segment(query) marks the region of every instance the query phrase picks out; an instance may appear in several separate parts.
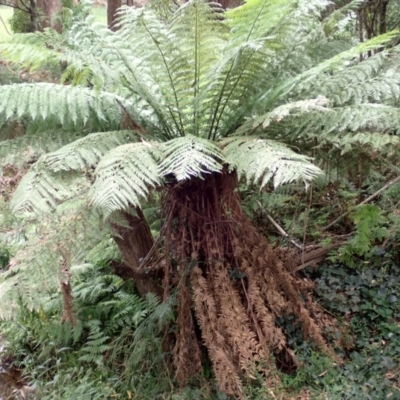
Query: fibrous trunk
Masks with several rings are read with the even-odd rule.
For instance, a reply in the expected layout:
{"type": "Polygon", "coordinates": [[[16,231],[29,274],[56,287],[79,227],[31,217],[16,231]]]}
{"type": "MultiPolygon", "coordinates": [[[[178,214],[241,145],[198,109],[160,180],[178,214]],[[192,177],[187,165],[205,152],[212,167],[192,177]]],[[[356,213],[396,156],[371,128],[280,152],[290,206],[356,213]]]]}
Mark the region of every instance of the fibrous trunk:
{"type": "Polygon", "coordinates": [[[183,384],[202,371],[201,348],[202,342],[207,349],[220,390],[240,398],[242,391],[242,382],[258,373],[264,376],[267,385],[273,385],[278,380],[272,355],[285,353],[288,358],[293,354],[288,348],[284,332],[276,325],[276,320],[283,315],[294,315],[307,337],[329,352],[320,330],[301,300],[296,288],[294,279],[269,245],[265,238],[261,236],[241,209],[239,196],[236,191],[237,180],[235,175],[226,172],[219,174],[211,174],[202,179],[196,178],[170,187],[166,196],[164,212],[165,220],[162,234],[165,238],[164,294],[176,287],[179,304],[177,319],[178,328],[173,356],[178,380],[183,384]],[[196,333],[198,325],[201,331],[201,342],[196,333]]]}
{"type": "Polygon", "coordinates": [[[140,209],[136,209],[135,213],[124,213],[125,227],[118,224],[112,224],[116,234],[115,233],[114,239],[120,250],[123,258],[123,263],[119,265],[114,265],[117,274],[126,279],[133,279],[139,294],[144,295],[150,292],[156,293],[161,296],[162,294],[162,288],[156,281],[155,276],[157,272],[155,267],[150,271],[146,269],[142,266],[142,260],[148,255],[150,251],[156,251],[154,244],[154,240],[149,227],[140,209]]]}

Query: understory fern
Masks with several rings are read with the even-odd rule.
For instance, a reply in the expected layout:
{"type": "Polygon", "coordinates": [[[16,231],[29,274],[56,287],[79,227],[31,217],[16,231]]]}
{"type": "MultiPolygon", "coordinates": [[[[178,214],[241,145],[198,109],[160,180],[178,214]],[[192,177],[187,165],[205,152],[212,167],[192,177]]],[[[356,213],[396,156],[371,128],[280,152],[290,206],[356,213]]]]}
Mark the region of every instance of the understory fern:
{"type": "Polygon", "coordinates": [[[74,295],[77,314],[77,325],[59,324],[60,310],[60,302],[52,299],[37,312],[28,311],[22,303],[13,320],[2,322],[2,330],[10,339],[7,350],[10,354],[14,354],[14,362],[16,366],[23,364],[26,378],[30,384],[35,386],[35,396],[45,399],[57,398],[66,400],[79,393],[84,398],[103,398],[105,394],[117,398],[124,399],[131,396],[136,399],[151,398],[167,389],[172,377],[166,375],[167,371],[164,367],[165,357],[161,344],[163,330],[174,321],[173,299],[165,303],[161,303],[157,296],[150,294],[142,299],[135,293],[131,282],[125,283],[119,278],[111,274],[103,259],[103,265],[87,265],[74,269],[74,295]],[[24,348],[24,352],[17,350],[24,348]]]}

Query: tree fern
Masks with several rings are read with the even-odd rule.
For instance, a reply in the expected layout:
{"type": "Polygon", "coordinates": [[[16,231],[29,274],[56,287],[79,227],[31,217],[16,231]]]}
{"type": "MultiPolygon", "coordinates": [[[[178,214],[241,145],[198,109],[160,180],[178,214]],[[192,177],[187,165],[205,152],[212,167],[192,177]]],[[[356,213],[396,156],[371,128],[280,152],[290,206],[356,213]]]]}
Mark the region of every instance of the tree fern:
{"type": "MultiPolygon", "coordinates": [[[[160,242],[166,247],[152,270],[164,275],[164,297],[175,288],[178,302],[157,304],[158,298],[146,297],[146,310],[123,294],[103,302],[101,308],[90,302],[101,301],[101,294],[114,295],[121,279],[93,279],[91,289],[78,284],[76,298],[90,303],[80,317],[91,316],[91,322],[78,329],[77,338],[89,328],[89,342],[80,361],[102,365],[106,351],[116,360],[121,353],[111,346],[118,343],[131,353],[124,361],[125,372],[131,376],[131,386],[136,388],[133,370],[141,362],[149,372],[153,370],[147,356],[156,348],[156,358],[162,359],[161,343],[147,332],[159,332],[172,317],[172,307],[177,307],[177,334],[173,356],[181,383],[188,382],[186,371],[201,373],[201,357],[192,310],[193,306],[221,391],[240,397],[240,379],[234,370],[253,373],[252,366],[263,366],[262,374],[275,374],[268,355],[286,350],[285,338],[274,317],[288,311],[298,317],[307,335],[329,353],[318,325],[299,297],[294,281],[276,255],[240,209],[236,178],[263,188],[272,180],[274,187],[298,180],[307,183],[322,172],[308,156],[299,154],[300,150],[324,160],[325,153],[347,152],[355,147],[380,151],[397,143],[398,105],[397,46],[362,63],[359,59],[390,44],[396,33],[390,33],[359,44],[354,40],[337,40],[335,29],[324,19],[325,1],[252,0],[222,16],[216,8],[200,0],[192,0],[160,17],[153,9],[133,10],[126,7],[120,11],[118,32],[111,32],[79,17],[55,50],[32,64],[58,59],[67,65],[62,84],[6,85],[0,94],[0,119],[25,119],[43,122],[50,117],[83,131],[77,140],[39,159],[21,182],[12,202],[13,210],[22,214],[35,208],[47,213],[34,226],[1,287],[1,300],[12,304],[15,299],[36,310],[55,295],[57,284],[63,279],[60,267],[65,247],[69,249],[72,272],[92,268],[102,249],[112,253],[108,245],[113,236],[132,272],[142,268],[133,235],[147,227],[138,208],[152,190],[165,191],[160,242]],[[111,234],[101,218],[120,210],[128,220],[111,234]],[[238,283],[228,277],[232,268],[244,268],[250,297],[245,299],[238,283]],[[111,334],[120,329],[116,319],[124,324],[122,337],[111,344],[111,334]],[[103,129],[92,130],[91,120],[104,121],[103,129]],[[269,320],[265,335],[277,336],[262,342],[265,320],[269,320]],[[117,131],[120,125],[133,127],[134,132],[117,131]],[[116,317],[103,327],[102,323],[110,314],[116,317]],[[199,256],[202,267],[190,268],[199,256]],[[52,253],[48,263],[41,253],[52,253]],[[137,258],[130,261],[127,249],[137,258]],[[224,345],[217,349],[215,337],[224,345]],[[139,213],[133,219],[132,207],[139,213]],[[268,286],[268,296],[261,293],[268,286]]],[[[336,21],[349,11],[344,10],[331,18],[336,21]]],[[[148,245],[155,254],[158,250],[150,238],[148,245]]],[[[4,57],[16,57],[7,48],[4,57]]]]}

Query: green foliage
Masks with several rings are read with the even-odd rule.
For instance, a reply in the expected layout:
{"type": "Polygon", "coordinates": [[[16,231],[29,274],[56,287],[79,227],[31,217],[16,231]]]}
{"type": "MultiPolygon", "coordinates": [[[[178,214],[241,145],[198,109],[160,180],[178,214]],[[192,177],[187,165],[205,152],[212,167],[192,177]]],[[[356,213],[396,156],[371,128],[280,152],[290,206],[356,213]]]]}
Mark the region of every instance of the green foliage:
{"type": "MultiPolygon", "coordinates": [[[[35,163],[19,185],[12,202],[13,210],[26,218],[32,211],[49,215],[12,222],[2,210],[1,224],[14,232],[0,235],[0,262],[0,301],[1,329],[9,339],[8,350],[43,399],[106,398],[153,399],[173,392],[173,379],[166,365],[169,355],[162,342],[173,329],[174,296],[162,304],[156,296],[138,297],[130,284],[110,274],[106,264],[120,258],[107,225],[93,206],[109,213],[142,204],[153,189],[229,168],[243,178],[243,195],[248,212],[268,235],[272,235],[269,216],[273,216],[294,239],[320,238],[319,229],[355,205],[360,194],[355,191],[354,166],[359,165],[358,179],[370,174],[362,189],[366,195],[381,185],[385,170],[374,176],[369,167],[380,168],[375,158],[386,157],[396,164],[399,126],[399,95],[398,46],[384,48],[396,34],[391,33],[360,44],[346,34],[340,38],[341,24],[360,3],[355,1],[325,18],[326,4],[320,1],[252,0],[222,16],[218,8],[199,0],[193,0],[179,8],[162,7],[162,15],[153,7],[141,9],[121,9],[118,33],[92,23],[84,9],[65,18],[70,30],[61,36],[52,31],[16,37],[12,43],[1,45],[2,57],[30,68],[61,64],[65,69],[61,83],[3,84],[0,96],[0,124],[19,122],[21,128],[1,131],[0,153],[3,163],[35,163]],[[60,323],[61,307],[58,291],[63,276],[60,268],[63,258],[61,243],[70,251],[76,327],[60,323]],[[319,175],[311,190],[304,194],[293,180],[308,183],[319,175]],[[310,157],[323,162],[328,175],[323,178],[310,157]],[[120,130],[127,119],[140,127],[133,131],[120,130]],[[367,52],[377,53],[360,63],[367,52]],[[341,175],[346,164],[351,172],[341,175]]],[[[339,349],[348,361],[344,367],[335,366],[302,338],[301,329],[288,318],[281,323],[302,364],[290,374],[282,374],[282,390],[298,391],[304,386],[330,399],[355,398],[361,393],[370,399],[396,398],[399,372],[398,292],[400,288],[398,267],[392,261],[398,241],[399,218],[394,211],[400,196],[396,187],[377,204],[358,207],[342,225],[356,231],[335,258],[356,268],[348,269],[339,264],[324,266],[316,281],[321,304],[345,326],[343,340],[351,341],[339,349]]],[[[211,384],[203,390],[187,387],[171,398],[227,398],[223,393],[216,393],[211,384]]],[[[244,389],[249,399],[270,396],[261,378],[244,389]]],[[[159,221],[157,210],[143,210],[154,215],[155,230],[159,221]]],[[[334,331],[326,334],[334,342],[338,337],[334,331]]]]}
{"type": "Polygon", "coordinates": [[[271,178],[276,187],[301,179],[307,183],[320,173],[320,169],[308,162],[309,158],[299,155],[278,143],[252,137],[240,137],[238,138],[230,138],[223,141],[224,146],[224,153],[231,169],[237,171],[240,178],[243,174],[248,182],[260,183],[261,188],[265,186],[271,178]]]}
{"type": "MultiPolygon", "coordinates": [[[[325,7],[318,1],[298,4],[290,0],[280,0],[272,3],[252,0],[241,7],[227,13],[225,22],[212,7],[199,0],[193,0],[161,18],[153,8],[121,10],[119,19],[120,29],[116,34],[93,24],[84,12],[78,13],[69,33],[60,40],[51,32],[37,36],[37,43],[46,44],[47,56],[33,45],[31,51],[4,46],[5,55],[26,64],[37,65],[46,60],[60,60],[67,65],[63,79],[80,87],[46,84],[4,87],[4,102],[0,109],[6,118],[20,118],[25,115],[45,121],[51,116],[81,126],[92,118],[118,123],[122,110],[146,131],[146,142],[166,145],[150,145],[158,154],[150,156],[144,145],[126,145],[107,154],[97,148],[94,134],[92,153],[104,156],[89,160],[94,168],[99,162],[94,185],[90,191],[91,204],[112,211],[125,208],[130,204],[139,205],[152,187],[164,185],[163,177],[174,175],[177,181],[222,170],[223,164],[227,162],[231,170],[264,187],[271,177],[277,186],[300,179],[307,183],[320,173],[311,163],[311,159],[300,155],[279,143],[297,138],[308,143],[318,138],[320,147],[333,143],[345,153],[360,144],[374,152],[397,142],[397,135],[374,133],[396,129],[397,108],[392,105],[399,95],[396,68],[390,61],[397,50],[379,54],[363,63],[355,62],[355,56],[380,47],[392,39],[391,33],[334,54],[325,54],[326,45],[334,40],[324,35],[319,16],[325,7]],[[287,58],[292,43],[296,43],[297,64],[287,58]]],[[[24,178],[23,185],[32,189],[17,191],[14,210],[33,210],[36,203],[39,211],[51,210],[43,204],[54,206],[68,197],[59,196],[69,179],[60,184],[56,175],[47,173],[51,168],[48,163],[38,162],[35,172],[24,178]],[[31,205],[25,206],[24,193],[29,193],[31,205]]],[[[78,150],[87,141],[81,140],[68,147],[69,159],[75,164],[84,159],[86,150],[78,150]]],[[[25,43],[32,43],[34,36],[29,36],[25,43]]],[[[63,150],[50,157],[61,157],[63,150]]],[[[345,16],[351,8],[338,14],[345,16]]],[[[19,37],[17,45],[25,46],[19,37]]],[[[110,141],[115,133],[109,131],[110,141]]]]}
{"type": "Polygon", "coordinates": [[[379,399],[392,396],[396,398],[400,396],[398,388],[399,381],[400,361],[398,357],[400,346],[400,330],[398,324],[400,316],[400,302],[398,298],[400,287],[400,267],[393,262],[393,254],[389,252],[381,252],[372,260],[368,266],[358,270],[350,269],[340,264],[321,266],[317,280],[317,292],[321,299],[322,305],[337,315],[343,315],[345,339],[350,340],[346,346],[349,360],[341,370],[340,378],[328,387],[330,398],[339,399],[349,399],[362,393],[363,399],[379,399]]]}
{"type": "Polygon", "coordinates": [[[1,332],[8,337],[7,353],[13,360],[13,365],[23,367],[25,375],[31,385],[35,386],[35,395],[43,399],[69,399],[80,394],[84,398],[104,398],[104,395],[124,399],[130,396],[134,399],[149,399],[169,388],[172,379],[164,368],[165,356],[161,347],[162,335],[165,329],[173,320],[173,300],[163,303],[153,294],[141,299],[134,291],[132,282],[125,283],[119,278],[110,274],[107,266],[96,265],[75,268],[74,293],[77,323],[75,327],[59,322],[61,313],[59,300],[53,295],[38,313],[30,311],[21,303],[14,320],[0,322],[1,332]]]}
{"type": "Polygon", "coordinates": [[[339,249],[338,254],[333,256],[332,259],[338,259],[351,266],[355,266],[355,256],[370,258],[372,256],[371,249],[376,250],[377,248],[373,247],[375,243],[380,242],[387,237],[388,233],[387,229],[383,226],[387,223],[387,219],[383,214],[382,210],[378,206],[371,204],[366,204],[355,209],[350,216],[355,225],[355,232],[354,237],[349,240],[344,246],[339,249]]]}
{"type": "Polygon", "coordinates": [[[25,11],[15,9],[12,16],[8,21],[10,25],[12,32],[17,33],[23,33],[32,32],[33,28],[29,13],[25,11]]]}
{"type": "MultiPolygon", "coordinates": [[[[237,129],[255,109],[265,104],[268,113],[263,120],[263,130],[273,122],[289,118],[294,109],[297,116],[314,111],[325,112],[326,99],[288,101],[284,87],[288,85],[283,76],[277,80],[277,70],[271,68],[272,59],[277,66],[286,58],[287,51],[285,43],[298,37],[297,29],[313,29],[322,6],[317,2],[301,7],[291,0],[280,1],[266,6],[265,2],[251,1],[239,11],[229,12],[225,23],[211,6],[197,0],[179,8],[167,18],[160,18],[152,8],[142,10],[124,9],[120,15],[120,29],[115,34],[93,24],[82,13],[78,15],[64,42],[49,34],[36,36],[48,49],[53,41],[46,59],[59,59],[68,65],[63,79],[81,87],[47,84],[3,87],[7,100],[0,108],[6,118],[20,118],[25,115],[45,120],[51,116],[56,116],[60,122],[69,121],[77,125],[84,125],[93,117],[115,123],[119,121],[121,109],[146,130],[146,141],[166,142],[160,147],[159,170],[155,175],[155,163],[141,161],[141,171],[134,157],[128,159],[125,149],[136,149],[134,145],[111,151],[109,156],[125,153],[124,164],[113,164],[106,153],[104,162],[98,157],[99,166],[96,172],[96,182],[90,193],[93,205],[104,207],[109,211],[126,208],[128,204],[138,204],[154,184],[163,185],[162,177],[173,173],[178,180],[221,170],[224,162],[251,181],[258,181],[264,186],[272,177],[276,186],[298,179],[308,182],[319,173],[318,168],[312,165],[309,158],[301,156],[278,143],[261,140],[258,134],[248,138],[235,138],[231,135],[235,130],[242,135],[244,130],[237,129]],[[115,190],[109,190],[103,186],[110,183],[110,177],[115,183],[115,190]],[[136,184],[130,187],[131,177],[136,177],[136,184]],[[259,159],[266,160],[262,166],[257,164],[259,159]],[[206,143],[208,139],[217,143],[206,143]]],[[[25,207],[23,198],[16,201],[16,211],[31,209],[33,204],[57,204],[64,199],[59,194],[62,190],[55,176],[41,172],[40,168],[51,169],[48,164],[40,162],[35,166],[36,171],[24,179],[23,186],[32,188],[29,192],[31,206],[25,207]],[[43,185],[37,191],[34,185],[43,185]]],[[[14,49],[6,45],[3,53],[15,61],[36,65],[44,60],[36,45],[30,53],[22,48],[14,49]]],[[[369,47],[381,45],[387,38],[382,39],[339,57],[341,60],[369,47]]],[[[77,151],[75,163],[85,155],[78,149],[84,141],[68,147],[71,156],[77,151]]],[[[338,61],[334,56],[319,72],[323,73],[338,61]]],[[[26,190],[16,192],[16,197],[21,197],[26,190]]],[[[27,38],[28,45],[33,40],[32,36],[27,38]]],[[[93,151],[97,153],[95,141],[93,151]]]]}
{"type": "Polygon", "coordinates": [[[72,121],[75,124],[85,124],[93,112],[100,120],[109,121],[119,121],[120,117],[120,110],[116,102],[120,97],[111,93],[103,92],[97,96],[92,90],[48,83],[34,83],[36,84],[3,85],[0,107],[0,112],[3,113],[6,119],[17,118],[28,116],[34,120],[39,119],[44,120],[55,115],[61,124],[72,121]]]}
{"type": "Polygon", "coordinates": [[[307,387],[312,399],[350,399],[357,398],[371,400],[400,397],[399,382],[400,360],[398,356],[400,348],[400,330],[398,324],[400,317],[400,302],[397,296],[400,288],[400,267],[393,262],[394,253],[386,252],[379,255],[366,267],[354,269],[341,264],[323,264],[315,271],[310,270],[308,276],[315,280],[317,296],[322,307],[340,320],[340,330],[325,332],[346,362],[342,365],[338,365],[329,357],[316,353],[313,344],[304,340],[301,330],[290,317],[281,320],[281,324],[289,336],[289,341],[301,364],[289,374],[283,374],[281,378],[283,387],[295,393],[307,387]]]}

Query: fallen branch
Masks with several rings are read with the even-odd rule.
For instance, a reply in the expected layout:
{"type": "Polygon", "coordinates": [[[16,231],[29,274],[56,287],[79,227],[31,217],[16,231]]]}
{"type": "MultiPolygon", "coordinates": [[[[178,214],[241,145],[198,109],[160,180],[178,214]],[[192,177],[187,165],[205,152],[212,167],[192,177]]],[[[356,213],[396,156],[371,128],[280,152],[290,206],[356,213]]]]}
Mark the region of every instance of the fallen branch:
{"type": "Polygon", "coordinates": [[[3,25],[4,25],[5,31],[6,29],[7,34],[11,35],[11,34],[8,30],[7,26],[4,21],[2,17],[1,16],[0,14],[0,19],[3,25]]]}
{"type": "Polygon", "coordinates": [[[334,225],[339,221],[351,213],[354,209],[371,201],[374,199],[391,186],[400,181],[400,176],[398,176],[398,177],[390,181],[380,189],[366,199],[361,202],[348,211],[343,214],[337,218],[332,222],[325,227],[321,229],[321,233],[325,231],[334,225]]]}
{"type": "MultiPolygon", "coordinates": [[[[266,213],[262,206],[260,202],[258,200],[259,207],[265,212],[266,216],[269,220],[274,226],[282,236],[289,238],[289,234],[271,217],[268,213],[266,213]]],[[[297,243],[295,240],[291,239],[290,238],[290,242],[295,246],[300,249],[303,249],[303,246],[297,243]]]]}
{"type": "MultiPolygon", "coordinates": [[[[283,229],[270,215],[266,214],[267,217],[270,221],[277,229],[282,236],[289,238],[289,234],[285,231],[283,229]]],[[[290,243],[291,243],[295,246],[300,249],[303,249],[303,246],[297,243],[295,240],[291,239],[290,238],[290,243]]]]}
{"type": "Polygon", "coordinates": [[[298,261],[299,265],[291,271],[294,273],[309,266],[315,265],[320,262],[324,260],[330,251],[340,247],[345,243],[342,241],[329,245],[326,247],[320,248],[306,252],[302,253],[299,257],[298,261]]]}

